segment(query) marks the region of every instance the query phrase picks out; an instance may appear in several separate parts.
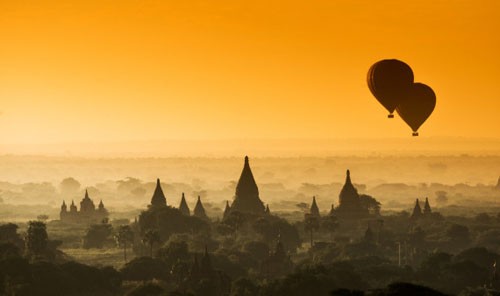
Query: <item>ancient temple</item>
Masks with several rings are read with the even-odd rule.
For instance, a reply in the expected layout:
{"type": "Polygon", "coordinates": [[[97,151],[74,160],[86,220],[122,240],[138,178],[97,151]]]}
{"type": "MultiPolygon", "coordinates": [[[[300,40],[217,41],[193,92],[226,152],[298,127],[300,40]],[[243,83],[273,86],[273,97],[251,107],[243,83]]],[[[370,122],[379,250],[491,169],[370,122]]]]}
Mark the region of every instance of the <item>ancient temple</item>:
{"type": "Polygon", "coordinates": [[[362,207],[360,201],[360,197],[356,189],[352,183],[349,169],[346,173],[346,180],[344,185],[339,195],[339,205],[335,210],[335,214],[347,218],[354,218],[368,215],[368,210],[362,207]]]}
{"type": "Polygon", "coordinates": [[[193,212],[193,215],[201,219],[207,220],[209,219],[202,204],[200,196],[198,196],[198,199],[193,212]]]}
{"type": "Polygon", "coordinates": [[[415,204],[411,217],[409,218],[413,219],[417,219],[421,217],[422,216],[422,212],[419,201],[417,198],[415,204]]]}
{"type": "Polygon", "coordinates": [[[250,167],[248,158],[246,155],[244,166],[239,180],[237,184],[236,189],[234,200],[231,206],[231,211],[236,211],[257,214],[264,214],[265,208],[263,203],[259,197],[259,191],[250,167]]]}
{"type": "Polygon", "coordinates": [[[310,208],[310,212],[311,216],[318,217],[320,217],[320,212],[316,202],[315,196],[313,196],[313,200],[310,208]]]}
{"type": "Polygon", "coordinates": [[[425,202],[423,212],[424,215],[430,215],[432,211],[431,210],[431,209],[427,196],[425,202]]]}
{"type": "Polygon", "coordinates": [[[156,208],[158,208],[163,207],[167,205],[165,196],[161,187],[160,180],[158,177],[156,187],[151,200],[151,207],[156,208]]]}
{"type": "Polygon", "coordinates": [[[411,220],[416,220],[420,218],[425,218],[432,217],[432,212],[430,204],[428,200],[428,198],[426,198],[423,211],[421,208],[419,199],[416,199],[415,205],[411,216],[410,217],[411,220]]]}
{"type": "Polygon", "coordinates": [[[185,196],[183,192],[182,195],[181,201],[179,207],[179,211],[183,214],[187,216],[190,216],[190,210],[185,199],[185,196]]]}
{"type": "Polygon", "coordinates": [[[60,215],[60,219],[62,222],[73,223],[85,223],[83,224],[97,223],[108,217],[109,214],[101,199],[97,209],[96,208],[94,202],[90,199],[87,189],[85,195],[80,204],[80,208],[79,212],[73,200],[70,206],[70,210],[68,211],[65,201],[63,201],[61,208],[60,215]]]}

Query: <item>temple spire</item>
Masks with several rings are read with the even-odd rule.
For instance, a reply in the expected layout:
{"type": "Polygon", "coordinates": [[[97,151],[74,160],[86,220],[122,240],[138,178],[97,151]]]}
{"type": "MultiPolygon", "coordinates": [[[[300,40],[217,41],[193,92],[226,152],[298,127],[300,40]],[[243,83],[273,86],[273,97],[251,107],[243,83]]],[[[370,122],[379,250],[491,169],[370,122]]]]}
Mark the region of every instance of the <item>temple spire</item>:
{"type": "Polygon", "coordinates": [[[349,216],[355,216],[361,213],[362,209],[361,208],[359,199],[359,195],[356,189],[353,185],[351,181],[350,170],[346,170],[346,179],[344,184],[339,195],[338,212],[340,213],[349,214],[349,216]]]}
{"type": "Polygon", "coordinates": [[[419,201],[417,198],[416,200],[412,215],[411,216],[412,219],[416,219],[421,217],[422,213],[422,212],[419,201]]]}
{"type": "Polygon", "coordinates": [[[425,202],[423,212],[424,216],[425,215],[431,214],[431,209],[427,196],[425,202]]]}
{"type": "Polygon", "coordinates": [[[310,213],[312,216],[319,217],[320,215],[319,209],[316,202],[315,196],[313,196],[313,199],[310,210],[310,213]]]}
{"type": "Polygon", "coordinates": [[[245,156],[244,166],[240,177],[236,187],[235,198],[233,203],[231,206],[231,210],[243,212],[249,212],[259,214],[264,214],[265,210],[265,206],[260,199],[259,195],[259,191],[255,180],[249,164],[249,160],[248,156],[245,156]]]}
{"type": "Polygon", "coordinates": [[[77,212],[77,208],[74,202],[74,200],[72,200],[72,202],[70,206],[70,211],[73,212],[77,212]]]}
{"type": "Polygon", "coordinates": [[[179,207],[180,212],[186,216],[190,216],[190,210],[185,199],[185,196],[183,192],[182,194],[181,201],[179,207]]]}
{"type": "Polygon", "coordinates": [[[160,179],[158,178],[157,180],[156,187],[151,200],[151,206],[155,207],[159,207],[166,206],[166,200],[165,196],[161,187],[160,179]]]}
{"type": "Polygon", "coordinates": [[[198,199],[196,205],[194,209],[194,216],[200,218],[200,219],[204,219],[208,220],[209,219],[208,216],[207,216],[199,195],[198,194],[198,199]]]}
{"type": "Polygon", "coordinates": [[[223,214],[223,218],[227,217],[229,215],[231,207],[230,208],[229,201],[226,201],[226,206],[223,214]]]}

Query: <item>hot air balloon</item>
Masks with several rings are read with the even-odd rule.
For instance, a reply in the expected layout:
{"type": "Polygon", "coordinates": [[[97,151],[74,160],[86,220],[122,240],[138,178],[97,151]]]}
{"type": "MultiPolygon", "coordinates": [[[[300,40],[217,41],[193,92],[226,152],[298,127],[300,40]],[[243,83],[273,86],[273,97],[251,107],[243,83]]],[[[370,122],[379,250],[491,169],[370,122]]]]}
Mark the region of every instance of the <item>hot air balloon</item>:
{"type": "Polygon", "coordinates": [[[371,92],[375,97],[384,107],[390,113],[387,117],[394,118],[393,113],[412,85],[414,81],[414,77],[412,69],[404,62],[394,59],[385,59],[387,60],[382,60],[372,65],[368,72],[367,78],[368,86],[371,92]]]}
{"type": "Polygon", "coordinates": [[[433,90],[427,85],[420,83],[415,83],[396,109],[401,118],[413,129],[413,136],[418,136],[418,130],[420,127],[432,113],[436,104],[436,96],[433,90]]]}

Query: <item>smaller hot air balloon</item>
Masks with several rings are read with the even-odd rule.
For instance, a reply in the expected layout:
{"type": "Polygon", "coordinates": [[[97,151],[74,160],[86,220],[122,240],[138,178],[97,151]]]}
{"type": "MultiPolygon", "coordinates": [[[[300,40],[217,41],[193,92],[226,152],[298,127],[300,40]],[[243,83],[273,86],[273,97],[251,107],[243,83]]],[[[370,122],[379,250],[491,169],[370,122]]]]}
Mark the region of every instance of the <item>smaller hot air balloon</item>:
{"type": "Polygon", "coordinates": [[[436,104],[436,96],[433,90],[427,85],[420,83],[415,83],[401,102],[396,109],[401,118],[413,129],[413,136],[418,136],[418,130],[420,127],[428,118],[432,113],[436,104]]]}
{"type": "Polygon", "coordinates": [[[399,104],[404,98],[414,82],[414,77],[412,69],[404,62],[394,59],[387,59],[379,61],[370,67],[367,77],[368,86],[371,92],[375,97],[389,113],[388,117],[393,119],[393,113],[399,104]]]}

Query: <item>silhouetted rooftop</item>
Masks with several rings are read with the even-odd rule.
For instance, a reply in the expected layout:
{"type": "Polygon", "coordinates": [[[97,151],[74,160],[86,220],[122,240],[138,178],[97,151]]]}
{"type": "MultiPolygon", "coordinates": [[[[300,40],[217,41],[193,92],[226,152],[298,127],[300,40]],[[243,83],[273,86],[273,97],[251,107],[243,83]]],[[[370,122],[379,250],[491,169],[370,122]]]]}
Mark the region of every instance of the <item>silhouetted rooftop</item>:
{"type": "Polygon", "coordinates": [[[155,207],[167,206],[166,205],[166,199],[160,184],[160,180],[158,177],[156,187],[151,200],[151,205],[155,207]]]}

